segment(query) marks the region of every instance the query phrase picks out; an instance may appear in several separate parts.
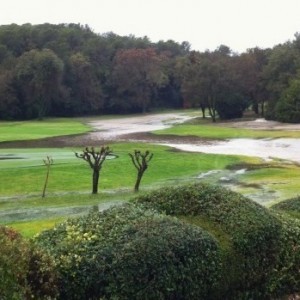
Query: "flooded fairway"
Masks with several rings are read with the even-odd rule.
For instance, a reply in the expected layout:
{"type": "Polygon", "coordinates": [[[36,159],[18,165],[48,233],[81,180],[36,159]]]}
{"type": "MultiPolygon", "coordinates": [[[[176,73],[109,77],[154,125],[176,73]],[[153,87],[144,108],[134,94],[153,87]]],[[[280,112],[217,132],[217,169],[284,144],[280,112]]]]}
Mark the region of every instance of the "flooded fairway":
{"type": "Polygon", "coordinates": [[[196,152],[215,154],[242,155],[262,158],[265,160],[271,160],[275,158],[280,159],[289,160],[295,162],[300,163],[300,139],[282,138],[280,139],[233,139],[222,141],[215,141],[214,143],[200,144],[191,144],[187,143],[183,144],[162,143],[164,145],[178,149],[183,151],[196,152]]]}

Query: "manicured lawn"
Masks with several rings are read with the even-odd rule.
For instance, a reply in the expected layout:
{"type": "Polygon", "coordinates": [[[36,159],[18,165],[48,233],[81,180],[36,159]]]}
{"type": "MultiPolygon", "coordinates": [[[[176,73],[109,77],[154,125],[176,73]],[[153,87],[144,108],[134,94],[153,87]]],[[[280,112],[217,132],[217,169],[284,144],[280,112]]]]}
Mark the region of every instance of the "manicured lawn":
{"type": "Polygon", "coordinates": [[[160,130],[153,132],[158,135],[167,135],[190,136],[195,136],[203,138],[218,139],[243,138],[300,138],[300,131],[268,130],[253,130],[249,129],[237,128],[222,127],[217,125],[187,124],[183,124],[181,125],[177,125],[171,128],[160,130]]]}
{"type": "Polygon", "coordinates": [[[58,119],[47,119],[39,121],[30,121],[8,122],[0,122],[0,142],[6,141],[25,140],[30,140],[43,138],[56,136],[78,134],[88,132],[91,128],[76,119],[68,119],[60,118],[58,119]]]}

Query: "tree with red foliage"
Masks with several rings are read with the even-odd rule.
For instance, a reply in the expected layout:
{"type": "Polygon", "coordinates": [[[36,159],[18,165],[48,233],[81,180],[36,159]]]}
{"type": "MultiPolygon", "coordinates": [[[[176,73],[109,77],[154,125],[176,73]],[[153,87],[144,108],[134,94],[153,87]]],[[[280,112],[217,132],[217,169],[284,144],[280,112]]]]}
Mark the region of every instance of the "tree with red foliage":
{"type": "Polygon", "coordinates": [[[142,111],[143,113],[146,112],[151,101],[151,97],[155,91],[155,89],[164,85],[168,80],[163,68],[166,57],[156,53],[155,49],[151,48],[145,49],[133,49],[119,50],[116,55],[113,62],[112,80],[116,87],[118,99],[121,99],[121,103],[118,104],[122,107],[135,107],[142,111]]]}

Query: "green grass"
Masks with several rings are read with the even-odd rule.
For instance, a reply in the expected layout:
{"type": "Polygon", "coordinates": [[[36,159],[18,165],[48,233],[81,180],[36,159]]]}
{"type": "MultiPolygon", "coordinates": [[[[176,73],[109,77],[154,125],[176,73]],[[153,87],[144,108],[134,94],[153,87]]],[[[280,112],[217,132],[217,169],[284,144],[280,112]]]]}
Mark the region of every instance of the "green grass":
{"type": "Polygon", "coordinates": [[[240,182],[245,184],[246,188],[241,187],[241,189],[237,191],[245,194],[249,193],[250,194],[260,190],[263,191],[261,195],[262,201],[265,193],[266,201],[268,196],[272,197],[271,193],[276,193],[277,200],[271,201],[267,201],[267,207],[277,202],[293,197],[300,194],[300,166],[282,162],[279,164],[275,162],[261,168],[255,169],[245,173],[239,177],[240,182]],[[250,188],[247,192],[247,185],[249,184],[250,188]],[[251,188],[251,186],[256,187],[258,188],[251,188]]]}
{"type": "MultiPolygon", "coordinates": [[[[76,191],[83,192],[89,192],[91,189],[91,170],[86,162],[75,157],[74,152],[81,149],[52,149],[11,149],[4,149],[0,150],[0,156],[4,157],[10,155],[15,155],[15,157],[25,157],[25,159],[10,159],[0,161],[0,195],[4,196],[37,194],[41,194],[46,174],[46,169],[42,160],[48,155],[52,157],[55,165],[51,166],[47,193],[59,193],[76,191]]],[[[134,151],[134,149],[149,150],[154,153],[154,157],[150,163],[149,167],[143,178],[142,186],[152,185],[160,182],[163,184],[173,180],[194,176],[206,171],[213,169],[223,169],[227,166],[233,164],[243,161],[242,157],[235,156],[192,153],[187,153],[175,151],[171,151],[169,147],[144,144],[125,143],[111,145],[112,150],[119,156],[117,159],[107,160],[104,164],[100,176],[100,189],[111,189],[132,188],[135,182],[136,175],[136,171],[130,160],[128,153],[134,151]]]]}
{"type": "MultiPolygon", "coordinates": [[[[261,198],[260,186],[266,190],[275,191],[280,196],[280,200],[296,196],[299,192],[300,172],[299,167],[282,162],[278,163],[272,163],[261,166],[261,159],[239,156],[181,152],[167,147],[141,143],[117,143],[109,145],[119,157],[105,162],[100,175],[99,195],[91,195],[91,170],[87,163],[75,157],[74,152],[82,149],[70,148],[0,149],[0,223],[12,226],[20,231],[24,236],[29,237],[67,218],[86,212],[94,205],[104,205],[118,201],[126,201],[133,196],[132,190],[135,182],[136,171],[131,162],[128,153],[138,149],[143,151],[148,150],[154,153],[154,157],[142,180],[141,187],[141,193],[157,187],[179,184],[196,180],[197,175],[212,170],[223,170],[234,165],[247,166],[249,171],[243,175],[239,175],[238,180],[241,184],[234,187],[236,191],[244,193],[245,195],[258,192],[261,198]],[[51,155],[55,163],[51,167],[49,181],[45,198],[41,198],[42,190],[46,174],[46,169],[42,160],[51,155]]],[[[0,122],[0,141],[11,140],[25,140],[60,135],[75,134],[87,131],[91,129],[81,123],[92,118],[84,119],[54,119],[41,121],[11,122],[0,122]]],[[[300,137],[300,132],[276,131],[261,131],[221,127],[217,125],[195,125],[185,124],[154,133],[161,134],[192,135],[201,137],[222,139],[239,137],[252,138],[300,137]]],[[[218,181],[217,177],[211,180],[218,181]]]]}
{"type": "Polygon", "coordinates": [[[216,125],[190,124],[181,124],[167,129],[159,130],[152,133],[159,135],[166,135],[189,136],[194,136],[203,138],[216,139],[244,138],[256,138],[254,139],[263,138],[300,138],[300,131],[273,130],[255,130],[239,128],[222,127],[217,124],[216,125]]]}
{"type": "Polygon", "coordinates": [[[47,119],[39,121],[30,121],[8,122],[0,122],[0,142],[6,141],[27,140],[31,140],[64,135],[70,135],[84,133],[89,131],[90,127],[75,119],[70,119],[60,118],[58,119],[47,119]]]}
{"type": "Polygon", "coordinates": [[[99,195],[91,195],[91,184],[92,172],[86,162],[75,157],[74,152],[81,149],[71,149],[67,148],[61,149],[52,148],[48,149],[0,149],[0,157],[10,157],[15,159],[0,160],[0,223],[12,226],[21,231],[25,236],[29,237],[54,223],[57,218],[61,220],[86,212],[94,205],[104,205],[120,201],[126,201],[135,194],[132,192],[136,176],[136,171],[129,158],[128,153],[138,149],[142,151],[149,150],[155,154],[145,174],[141,184],[141,193],[159,186],[170,185],[192,180],[197,175],[212,169],[225,169],[227,166],[244,162],[247,158],[235,156],[203,154],[197,153],[187,153],[175,151],[168,147],[145,144],[127,143],[118,143],[110,145],[119,158],[105,161],[100,176],[99,195]],[[47,170],[42,161],[47,155],[53,157],[54,163],[50,170],[49,182],[45,198],[41,198],[42,190],[47,170]]]}
{"type": "Polygon", "coordinates": [[[60,217],[56,218],[52,218],[48,219],[31,221],[19,222],[10,223],[6,224],[8,226],[13,228],[19,232],[26,238],[30,238],[42,231],[45,230],[52,228],[57,224],[65,220],[65,217],[60,217]]]}

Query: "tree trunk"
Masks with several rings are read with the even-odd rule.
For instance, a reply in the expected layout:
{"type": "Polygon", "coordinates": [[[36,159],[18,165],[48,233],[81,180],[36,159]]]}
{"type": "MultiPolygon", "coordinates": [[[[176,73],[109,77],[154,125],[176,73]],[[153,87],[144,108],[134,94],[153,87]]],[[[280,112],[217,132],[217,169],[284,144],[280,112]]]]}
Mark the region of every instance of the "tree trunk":
{"type": "Polygon", "coordinates": [[[202,107],[201,105],[202,114],[202,118],[205,119],[206,118],[205,111],[205,107],[202,107]]]}
{"type": "Polygon", "coordinates": [[[98,170],[94,170],[93,173],[93,179],[92,186],[93,186],[92,190],[92,194],[97,194],[98,192],[98,184],[100,171],[98,170]]]}
{"type": "Polygon", "coordinates": [[[48,182],[49,175],[50,169],[50,165],[47,165],[47,170],[46,177],[43,190],[42,196],[44,199],[45,195],[48,182]]]}
{"type": "Polygon", "coordinates": [[[138,173],[134,189],[135,192],[138,192],[139,190],[139,186],[144,172],[138,172],[138,173]]]}
{"type": "Polygon", "coordinates": [[[261,103],[261,115],[263,118],[265,113],[264,110],[264,104],[265,104],[263,100],[261,103]]]}
{"type": "Polygon", "coordinates": [[[254,102],[253,105],[253,107],[252,107],[255,114],[258,115],[259,113],[259,106],[257,102],[254,102]]]}

